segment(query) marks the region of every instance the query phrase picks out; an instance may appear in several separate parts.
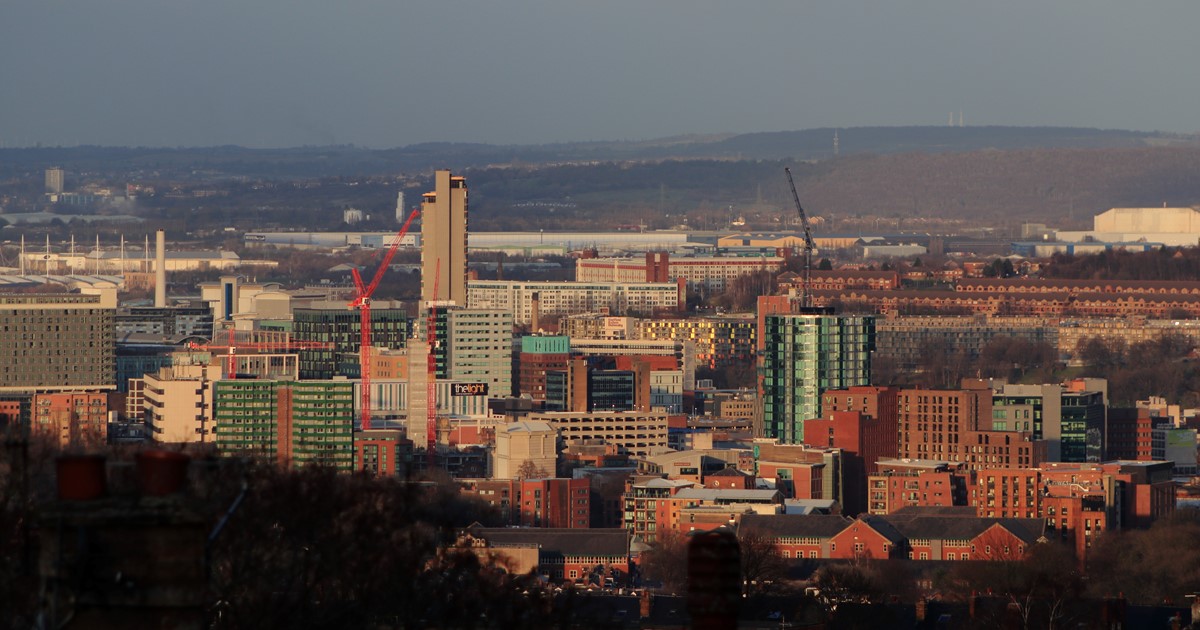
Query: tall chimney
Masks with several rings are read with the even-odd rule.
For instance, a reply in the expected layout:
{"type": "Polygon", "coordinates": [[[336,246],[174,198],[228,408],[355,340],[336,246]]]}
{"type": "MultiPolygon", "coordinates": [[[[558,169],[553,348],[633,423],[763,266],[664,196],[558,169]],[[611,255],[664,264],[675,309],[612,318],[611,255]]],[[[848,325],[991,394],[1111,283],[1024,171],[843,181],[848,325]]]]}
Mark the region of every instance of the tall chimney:
{"type": "Polygon", "coordinates": [[[155,300],[154,304],[156,308],[162,308],[166,307],[166,273],[165,266],[166,262],[165,241],[165,233],[163,229],[158,229],[156,233],[155,281],[155,300]]]}

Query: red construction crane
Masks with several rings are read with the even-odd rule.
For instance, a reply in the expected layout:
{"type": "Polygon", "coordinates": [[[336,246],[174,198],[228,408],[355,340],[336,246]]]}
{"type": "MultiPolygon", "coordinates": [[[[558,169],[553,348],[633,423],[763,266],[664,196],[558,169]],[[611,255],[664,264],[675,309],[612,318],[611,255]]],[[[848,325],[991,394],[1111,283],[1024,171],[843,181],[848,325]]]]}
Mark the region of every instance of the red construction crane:
{"type": "Polygon", "coordinates": [[[436,261],[432,299],[428,306],[427,333],[427,419],[427,438],[426,443],[427,471],[432,471],[436,463],[435,459],[436,449],[436,362],[435,349],[438,342],[436,333],[437,317],[437,305],[439,289],[440,271],[440,258],[436,261]]]}
{"type": "Polygon", "coordinates": [[[245,331],[249,339],[237,341],[235,335],[235,329],[229,325],[228,332],[228,338],[225,344],[216,343],[215,338],[208,343],[188,342],[188,349],[212,352],[222,349],[226,355],[226,378],[237,379],[237,349],[247,349],[260,352],[264,351],[287,352],[298,350],[321,349],[328,349],[333,347],[332,343],[324,342],[294,340],[286,333],[264,333],[260,331],[245,331]],[[269,339],[255,341],[255,337],[269,339]]]}
{"type": "Polygon", "coordinates": [[[352,276],[358,293],[347,307],[360,310],[360,328],[361,332],[360,355],[361,389],[360,405],[361,409],[361,428],[368,431],[371,427],[371,392],[370,369],[371,324],[370,301],[400,244],[418,213],[415,209],[398,232],[386,253],[381,264],[375,273],[369,285],[365,285],[356,267],[352,269],[352,276]]]}

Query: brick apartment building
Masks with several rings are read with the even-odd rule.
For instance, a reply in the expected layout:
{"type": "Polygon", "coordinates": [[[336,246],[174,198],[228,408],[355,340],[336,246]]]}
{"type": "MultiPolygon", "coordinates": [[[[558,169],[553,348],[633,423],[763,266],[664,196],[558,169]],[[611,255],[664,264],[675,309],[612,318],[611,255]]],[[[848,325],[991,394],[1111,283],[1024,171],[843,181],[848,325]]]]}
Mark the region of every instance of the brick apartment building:
{"type": "Polygon", "coordinates": [[[879,460],[879,470],[868,478],[867,500],[869,513],[876,515],[891,514],[907,507],[946,507],[967,505],[968,489],[972,479],[960,464],[934,460],[893,459],[879,460]]]}
{"type": "Polygon", "coordinates": [[[543,478],[539,479],[470,479],[461,481],[463,493],[475,496],[496,508],[504,521],[511,526],[545,528],[580,529],[590,527],[590,481],[586,479],[543,478]]]}
{"type": "Polygon", "coordinates": [[[950,461],[881,461],[881,472],[868,478],[871,514],[886,515],[909,509],[941,509],[968,508],[981,518],[1043,519],[1048,537],[1071,545],[1082,559],[1096,537],[1103,531],[1146,527],[1172,512],[1175,506],[1171,462],[1116,461],[1103,463],[1044,463],[1038,468],[1001,468],[972,470],[950,461]]]}
{"type": "Polygon", "coordinates": [[[992,431],[992,391],[987,389],[941,390],[907,389],[900,391],[898,399],[899,454],[900,458],[944,460],[964,464],[967,469],[998,468],[1021,468],[1035,466],[1046,459],[1045,445],[1034,441],[1032,433],[1023,431],[992,431]]]}

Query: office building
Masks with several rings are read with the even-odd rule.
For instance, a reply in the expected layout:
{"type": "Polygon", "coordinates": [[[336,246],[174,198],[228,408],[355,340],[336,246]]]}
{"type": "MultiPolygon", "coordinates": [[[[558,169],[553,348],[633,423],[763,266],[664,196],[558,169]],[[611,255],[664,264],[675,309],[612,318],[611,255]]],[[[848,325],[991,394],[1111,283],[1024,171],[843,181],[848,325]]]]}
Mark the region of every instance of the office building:
{"type": "Polygon", "coordinates": [[[422,198],[421,215],[421,229],[422,301],[427,302],[435,299],[463,306],[467,304],[467,255],[468,203],[467,186],[463,177],[454,176],[447,170],[437,170],[435,174],[435,190],[424,194],[422,198]]]}
{"type": "Polygon", "coordinates": [[[570,356],[570,338],[566,336],[523,336],[521,340],[519,359],[517,395],[528,395],[535,400],[546,400],[546,375],[549,370],[566,370],[570,356]]]}
{"type": "Polygon", "coordinates": [[[134,334],[120,335],[116,344],[115,366],[116,370],[116,391],[123,393],[129,392],[130,382],[156,372],[161,368],[171,366],[173,361],[172,354],[182,349],[181,345],[161,336],[134,334]]]}
{"type": "MultiPolygon", "coordinates": [[[[341,304],[316,303],[313,308],[298,308],[293,311],[293,339],[299,341],[312,341],[332,344],[332,348],[300,350],[299,355],[299,371],[301,379],[328,379],[338,376],[359,379],[361,370],[359,355],[362,339],[360,313],[341,304]]],[[[371,347],[397,350],[406,347],[409,330],[409,317],[400,302],[382,300],[371,303],[371,347]]]]}
{"type": "Polygon", "coordinates": [[[673,282],[635,283],[474,280],[468,283],[469,292],[468,305],[472,308],[504,310],[511,313],[517,325],[538,325],[534,318],[567,316],[577,314],[603,312],[614,316],[631,315],[650,316],[663,313],[676,313],[686,305],[684,289],[680,284],[673,282]]]}
{"type": "Polygon", "coordinates": [[[618,369],[633,369],[633,360],[649,362],[652,370],[681,370],[683,377],[682,389],[687,390],[695,389],[696,358],[695,345],[685,340],[618,340],[578,339],[572,338],[570,347],[572,355],[587,358],[611,358],[618,369]]]}
{"type": "Polygon", "coordinates": [[[2,294],[0,298],[0,392],[36,390],[115,390],[115,358],[114,331],[115,295],[55,294],[2,294]]]}
{"type": "Polygon", "coordinates": [[[212,339],[214,332],[212,311],[205,307],[132,307],[118,309],[115,315],[115,330],[117,335],[132,334],[155,335],[169,337],[201,337],[205,339],[212,339]]]}
{"type": "Polygon", "coordinates": [[[874,317],[837,315],[826,311],[797,314],[776,314],[765,317],[765,345],[762,363],[763,415],[763,436],[789,444],[801,443],[804,435],[803,421],[822,417],[821,396],[826,391],[870,384],[870,356],[874,346],[874,317]]]}
{"type": "MultiPolygon", "coordinates": [[[[994,410],[992,428],[996,430],[1014,430],[1030,432],[1035,440],[1046,440],[1048,461],[1075,462],[1098,462],[1103,458],[1106,409],[1105,394],[1101,389],[1081,390],[1077,387],[1066,388],[1058,384],[1003,384],[993,395],[994,410]]],[[[1107,386],[1101,381],[1089,385],[1102,388],[1107,386]]]]}
{"type": "MultiPolygon", "coordinates": [[[[512,392],[512,365],[513,327],[511,315],[507,312],[449,306],[438,310],[436,334],[438,341],[434,349],[436,375],[439,380],[452,380],[468,383],[484,383],[488,385],[488,395],[495,397],[509,396],[512,392]]],[[[427,319],[418,320],[416,336],[426,340],[427,319]]]]}

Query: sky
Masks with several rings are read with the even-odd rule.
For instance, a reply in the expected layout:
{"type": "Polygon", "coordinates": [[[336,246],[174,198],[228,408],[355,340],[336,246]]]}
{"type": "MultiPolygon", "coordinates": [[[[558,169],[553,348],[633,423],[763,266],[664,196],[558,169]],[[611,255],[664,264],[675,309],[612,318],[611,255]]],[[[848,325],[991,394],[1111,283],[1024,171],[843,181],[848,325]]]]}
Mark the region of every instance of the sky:
{"type": "Polygon", "coordinates": [[[1069,126],[1188,133],[1200,132],[1200,81],[1196,81],[1200,52],[1200,2],[1185,0],[1138,3],[1110,0],[1010,0],[1006,2],[843,0],[606,0],[602,2],[438,0],[0,0],[0,146],[60,145],[281,147],[344,144],[381,148],[436,141],[511,144],[652,139],[685,134],[740,133],[831,127],[941,125],[961,111],[965,125],[1069,126]]]}

